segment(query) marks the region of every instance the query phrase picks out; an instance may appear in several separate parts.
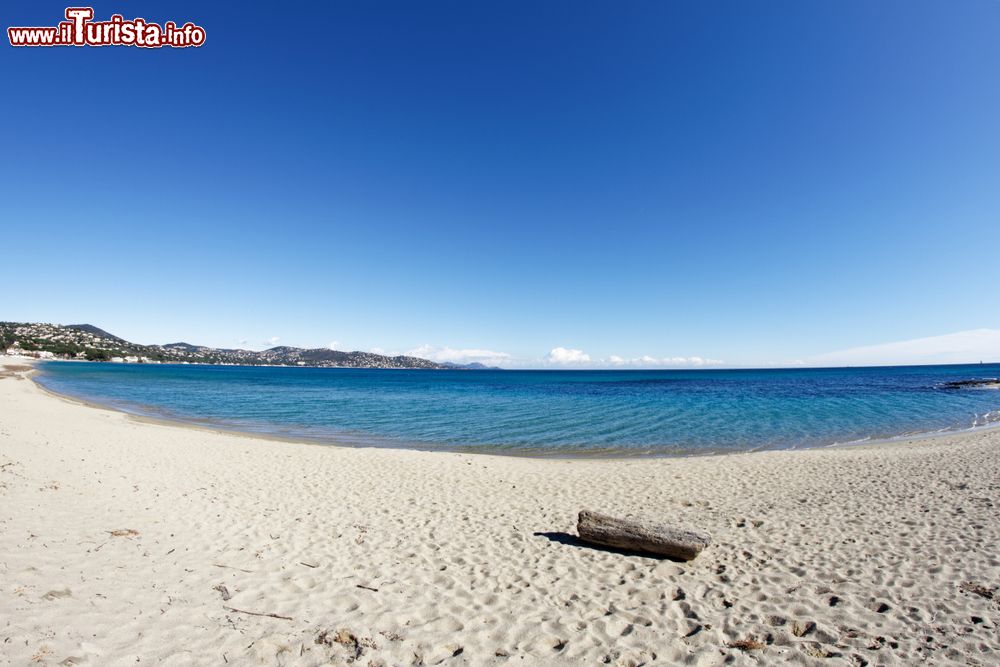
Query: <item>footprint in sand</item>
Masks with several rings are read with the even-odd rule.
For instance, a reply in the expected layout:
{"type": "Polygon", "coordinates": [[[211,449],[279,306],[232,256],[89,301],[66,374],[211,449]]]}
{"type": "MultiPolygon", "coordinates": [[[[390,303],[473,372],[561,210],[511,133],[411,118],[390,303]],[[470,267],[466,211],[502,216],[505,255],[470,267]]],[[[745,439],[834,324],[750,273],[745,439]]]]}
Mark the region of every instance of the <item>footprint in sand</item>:
{"type": "Polygon", "coordinates": [[[52,600],[63,598],[67,598],[72,596],[71,590],[69,588],[65,588],[61,590],[52,590],[48,592],[41,596],[42,599],[51,601],[52,600]]]}
{"type": "Polygon", "coordinates": [[[877,613],[882,614],[886,613],[891,609],[890,605],[882,601],[876,599],[872,599],[867,606],[867,608],[877,613]]]}

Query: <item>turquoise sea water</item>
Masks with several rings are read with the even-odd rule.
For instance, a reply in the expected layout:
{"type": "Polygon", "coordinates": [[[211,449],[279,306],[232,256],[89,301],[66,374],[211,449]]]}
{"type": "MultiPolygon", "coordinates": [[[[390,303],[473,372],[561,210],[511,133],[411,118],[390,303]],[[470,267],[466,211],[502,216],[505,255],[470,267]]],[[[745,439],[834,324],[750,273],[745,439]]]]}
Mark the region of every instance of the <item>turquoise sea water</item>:
{"type": "Polygon", "coordinates": [[[51,390],[135,413],[322,442],[543,454],[680,454],[819,446],[1000,424],[1000,391],[989,389],[944,389],[941,384],[950,380],[1000,377],[1000,365],[827,369],[652,371],[479,371],[375,370],[46,362],[37,381],[51,390]]]}

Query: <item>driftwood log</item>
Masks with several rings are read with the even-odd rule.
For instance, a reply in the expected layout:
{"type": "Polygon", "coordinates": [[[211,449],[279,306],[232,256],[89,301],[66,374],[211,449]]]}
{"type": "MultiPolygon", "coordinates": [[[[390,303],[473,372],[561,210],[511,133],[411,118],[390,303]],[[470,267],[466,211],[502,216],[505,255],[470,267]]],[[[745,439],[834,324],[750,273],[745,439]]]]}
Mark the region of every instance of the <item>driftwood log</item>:
{"type": "Polygon", "coordinates": [[[640,520],[618,518],[583,509],[579,514],[577,529],[579,537],[584,541],[605,546],[650,553],[683,560],[692,560],[710,543],[710,537],[707,533],[671,527],[640,520]]]}

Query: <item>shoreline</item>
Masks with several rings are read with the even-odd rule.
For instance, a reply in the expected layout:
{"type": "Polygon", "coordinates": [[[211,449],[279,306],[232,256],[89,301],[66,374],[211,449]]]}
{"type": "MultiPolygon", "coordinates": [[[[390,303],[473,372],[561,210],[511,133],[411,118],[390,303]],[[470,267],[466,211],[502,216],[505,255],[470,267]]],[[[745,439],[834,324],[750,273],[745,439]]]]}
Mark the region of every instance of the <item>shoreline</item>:
{"type": "Polygon", "coordinates": [[[0,371],[0,572],[0,664],[250,664],[497,665],[911,664],[922,661],[988,665],[1000,647],[1000,559],[992,546],[1000,542],[1000,432],[963,433],[919,442],[682,458],[562,460],[396,449],[313,446],[153,422],[52,395],[22,375],[0,371]],[[713,543],[696,559],[684,564],[591,547],[575,538],[576,513],[583,509],[638,516],[709,532],[713,543]]]}
{"type": "MultiPolygon", "coordinates": [[[[715,450],[704,451],[693,448],[681,448],[668,452],[632,452],[624,448],[571,452],[564,448],[530,448],[487,445],[447,446],[422,446],[420,442],[409,445],[388,440],[380,440],[378,436],[359,433],[358,440],[371,439],[369,443],[357,443],[331,436],[327,438],[283,435],[262,431],[246,430],[220,423],[200,422],[180,417],[160,416],[131,411],[125,408],[55,391],[38,382],[34,376],[41,372],[35,367],[28,377],[35,386],[53,397],[93,408],[119,413],[137,421],[280,442],[319,446],[469,454],[542,460],[572,461],[577,460],[646,460],[727,456],[781,451],[788,452],[865,447],[882,447],[958,436],[996,430],[1000,431],[1000,423],[987,424],[960,429],[948,429],[918,433],[908,433],[892,436],[799,447],[773,447],[765,446],[744,450],[721,451],[715,450]]],[[[39,361],[27,358],[18,362],[34,366],[39,361]]]]}

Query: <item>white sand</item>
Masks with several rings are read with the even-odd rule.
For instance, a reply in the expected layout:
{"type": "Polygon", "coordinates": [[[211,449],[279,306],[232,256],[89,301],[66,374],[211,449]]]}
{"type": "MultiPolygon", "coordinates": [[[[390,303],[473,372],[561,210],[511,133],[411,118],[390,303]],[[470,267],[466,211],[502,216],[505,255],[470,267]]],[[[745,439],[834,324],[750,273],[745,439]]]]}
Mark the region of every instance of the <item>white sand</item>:
{"type": "Polygon", "coordinates": [[[666,460],[552,461],[450,453],[341,448],[281,442],[147,422],[54,397],[8,371],[0,387],[0,664],[320,665],[488,664],[916,664],[999,664],[1000,606],[988,596],[1000,577],[1000,432],[982,432],[893,445],[666,460]],[[577,510],[588,507],[621,514],[637,513],[710,531],[716,541],[694,562],[681,564],[592,549],[538,533],[573,533],[577,510]],[[743,651],[727,644],[748,638],[764,646],[743,651]],[[291,617],[287,620],[228,611],[226,607],[291,617]],[[962,588],[964,581],[979,584],[986,596],[962,588]]]}

